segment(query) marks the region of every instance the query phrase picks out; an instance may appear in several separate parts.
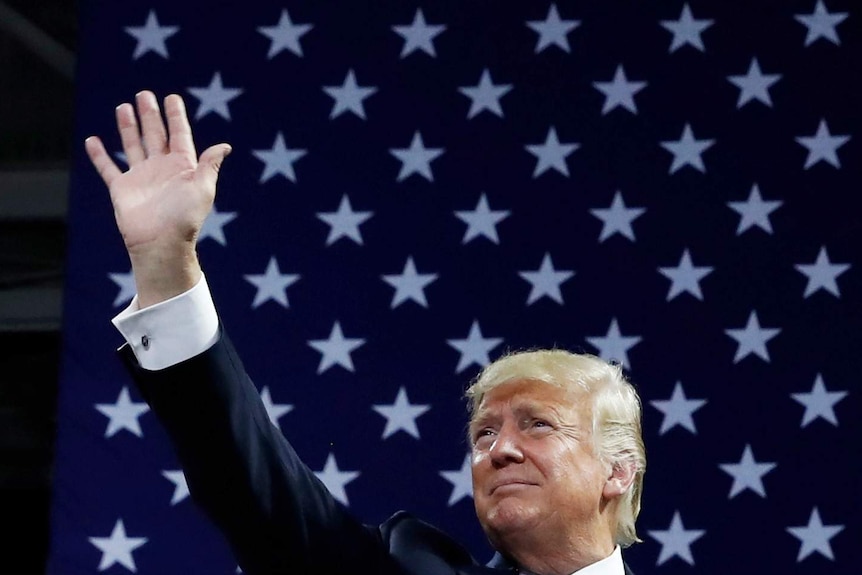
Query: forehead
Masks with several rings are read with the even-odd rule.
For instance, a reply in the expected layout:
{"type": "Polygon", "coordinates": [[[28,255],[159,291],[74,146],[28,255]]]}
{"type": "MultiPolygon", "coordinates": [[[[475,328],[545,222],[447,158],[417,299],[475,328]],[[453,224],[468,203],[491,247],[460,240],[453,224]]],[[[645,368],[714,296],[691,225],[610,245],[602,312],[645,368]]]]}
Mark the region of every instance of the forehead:
{"type": "Polygon", "coordinates": [[[476,412],[477,418],[492,411],[509,408],[515,409],[548,407],[557,411],[563,411],[582,412],[590,407],[589,397],[586,391],[576,388],[566,388],[539,380],[529,379],[514,379],[500,384],[488,391],[483,397],[476,412]]]}

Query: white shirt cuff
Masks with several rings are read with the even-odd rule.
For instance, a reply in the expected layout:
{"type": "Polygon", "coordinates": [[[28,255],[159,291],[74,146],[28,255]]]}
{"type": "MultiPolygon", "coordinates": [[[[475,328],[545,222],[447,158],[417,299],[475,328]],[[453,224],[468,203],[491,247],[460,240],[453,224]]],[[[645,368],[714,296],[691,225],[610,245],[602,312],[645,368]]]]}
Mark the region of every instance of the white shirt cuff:
{"type": "Polygon", "coordinates": [[[203,273],[198,283],[188,291],[165,301],[143,309],[139,308],[136,295],[129,306],[112,319],[112,323],[121,333],[130,346],[141,367],[148,370],[160,370],[189,359],[209,349],[218,340],[218,316],[203,273]]]}

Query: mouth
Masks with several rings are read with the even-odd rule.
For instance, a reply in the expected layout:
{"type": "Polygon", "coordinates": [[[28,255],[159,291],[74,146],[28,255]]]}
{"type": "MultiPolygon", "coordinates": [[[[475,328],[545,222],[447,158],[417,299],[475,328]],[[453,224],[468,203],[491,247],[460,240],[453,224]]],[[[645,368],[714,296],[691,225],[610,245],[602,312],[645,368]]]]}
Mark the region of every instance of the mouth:
{"type": "Polygon", "coordinates": [[[492,486],[489,494],[492,495],[499,493],[517,492],[530,487],[534,487],[538,484],[529,481],[516,479],[513,479],[500,482],[492,486]]]}

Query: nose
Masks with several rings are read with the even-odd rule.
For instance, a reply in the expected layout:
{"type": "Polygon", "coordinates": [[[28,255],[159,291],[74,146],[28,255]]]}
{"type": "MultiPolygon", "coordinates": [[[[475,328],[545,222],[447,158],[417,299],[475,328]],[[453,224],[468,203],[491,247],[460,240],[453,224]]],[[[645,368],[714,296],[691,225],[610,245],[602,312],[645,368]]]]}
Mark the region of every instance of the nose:
{"type": "Polygon", "coordinates": [[[502,467],[512,463],[518,463],[523,462],[524,456],[520,442],[519,431],[508,425],[504,425],[499,431],[489,451],[490,458],[492,463],[495,467],[502,467]]]}

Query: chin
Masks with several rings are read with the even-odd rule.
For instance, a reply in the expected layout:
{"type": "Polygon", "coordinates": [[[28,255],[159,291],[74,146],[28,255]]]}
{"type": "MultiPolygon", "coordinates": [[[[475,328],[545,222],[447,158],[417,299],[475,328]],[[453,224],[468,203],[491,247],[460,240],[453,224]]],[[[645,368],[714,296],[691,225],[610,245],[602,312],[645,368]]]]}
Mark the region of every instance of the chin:
{"type": "Polygon", "coordinates": [[[503,538],[512,533],[527,530],[536,525],[538,521],[538,513],[536,509],[512,498],[506,498],[493,505],[485,515],[481,523],[486,533],[492,541],[503,538]]]}

